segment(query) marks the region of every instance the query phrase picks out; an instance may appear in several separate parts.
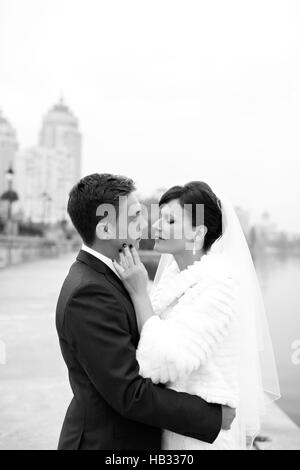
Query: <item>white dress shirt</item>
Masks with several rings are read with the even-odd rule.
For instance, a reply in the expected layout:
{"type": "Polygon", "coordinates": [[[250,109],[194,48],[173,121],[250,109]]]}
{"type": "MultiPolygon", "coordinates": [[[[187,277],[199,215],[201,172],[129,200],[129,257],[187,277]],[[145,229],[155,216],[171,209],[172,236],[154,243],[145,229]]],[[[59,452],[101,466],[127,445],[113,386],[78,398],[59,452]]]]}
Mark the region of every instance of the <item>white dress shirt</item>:
{"type": "Polygon", "coordinates": [[[81,249],[92,255],[97,258],[103,262],[120,278],[120,277],[113,264],[112,260],[106,256],[87,246],[83,243],[81,249]]]}

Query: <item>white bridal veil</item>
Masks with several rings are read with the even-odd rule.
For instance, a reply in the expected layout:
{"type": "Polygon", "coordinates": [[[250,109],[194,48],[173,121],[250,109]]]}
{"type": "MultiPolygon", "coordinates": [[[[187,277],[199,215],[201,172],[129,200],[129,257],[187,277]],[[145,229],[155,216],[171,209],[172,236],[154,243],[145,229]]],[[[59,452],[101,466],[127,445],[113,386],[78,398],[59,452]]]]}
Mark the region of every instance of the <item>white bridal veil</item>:
{"type": "MultiPolygon", "coordinates": [[[[281,397],[275,359],[261,292],[252,258],[241,226],[232,204],[225,197],[221,197],[222,215],[222,236],[214,242],[209,252],[219,254],[229,265],[238,283],[238,293],[239,349],[239,373],[240,403],[237,410],[237,417],[232,428],[236,430],[240,448],[251,447],[254,439],[260,429],[262,419],[265,414],[268,403],[281,397]]],[[[154,281],[154,287],[159,281],[165,271],[175,261],[171,254],[162,254],[154,281]]]]}

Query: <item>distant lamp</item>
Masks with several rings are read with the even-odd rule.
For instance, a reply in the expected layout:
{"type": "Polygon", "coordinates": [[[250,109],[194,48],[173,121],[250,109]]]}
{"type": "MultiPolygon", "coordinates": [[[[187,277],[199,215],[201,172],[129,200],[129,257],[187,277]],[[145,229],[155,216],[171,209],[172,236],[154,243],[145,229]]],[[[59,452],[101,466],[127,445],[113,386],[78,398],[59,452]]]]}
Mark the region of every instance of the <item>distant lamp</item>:
{"type": "Polygon", "coordinates": [[[11,164],[8,169],[5,173],[5,177],[8,183],[8,189],[2,194],[1,199],[1,200],[8,201],[8,214],[7,218],[9,222],[10,221],[12,217],[12,204],[18,200],[18,194],[14,191],[12,187],[13,185],[14,172],[11,164]]]}
{"type": "Polygon", "coordinates": [[[14,176],[14,172],[12,168],[12,166],[10,166],[6,172],[5,175],[7,181],[10,185],[12,183],[14,176]]]}

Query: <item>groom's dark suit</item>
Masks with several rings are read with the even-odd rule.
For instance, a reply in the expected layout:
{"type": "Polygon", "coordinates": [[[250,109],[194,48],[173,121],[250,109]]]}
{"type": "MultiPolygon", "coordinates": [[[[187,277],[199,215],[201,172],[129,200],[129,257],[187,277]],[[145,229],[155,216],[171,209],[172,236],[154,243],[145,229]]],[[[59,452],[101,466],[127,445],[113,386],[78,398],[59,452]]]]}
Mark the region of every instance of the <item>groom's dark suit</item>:
{"type": "Polygon", "coordinates": [[[103,262],[81,249],[64,282],[58,301],[56,315],[56,324],[62,353],[69,371],[69,377],[74,396],[68,409],[60,436],[59,449],[102,449],[106,450],[141,449],[161,449],[161,428],[212,443],[221,429],[222,413],[221,406],[207,403],[199,397],[173,391],[152,383],[150,379],[144,379],[139,374],[139,368],[136,358],[136,350],[139,340],[139,335],[134,308],[129,295],[118,276],[103,262]]]}

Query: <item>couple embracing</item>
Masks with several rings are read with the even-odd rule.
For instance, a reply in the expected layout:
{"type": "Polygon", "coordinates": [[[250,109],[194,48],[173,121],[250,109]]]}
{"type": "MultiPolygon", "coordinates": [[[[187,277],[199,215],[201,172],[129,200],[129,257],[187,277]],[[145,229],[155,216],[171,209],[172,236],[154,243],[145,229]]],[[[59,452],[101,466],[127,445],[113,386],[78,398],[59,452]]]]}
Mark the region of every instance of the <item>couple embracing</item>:
{"type": "Polygon", "coordinates": [[[84,243],[63,284],[57,304],[56,323],[62,355],[68,368],[70,384],[74,395],[65,416],[58,448],[64,450],[215,450],[250,449],[258,432],[267,403],[279,396],[277,373],[260,290],[250,253],[238,219],[230,202],[201,181],[195,181],[168,189],[160,198],[158,217],[152,228],[155,240],[154,248],[161,256],[153,284],[149,287],[148,275],[139,255],[139,245],[146,223],[134,183],[130,178],[117,175],[96,173],[82,178],[70,191],[67,212],[84,243]]]}

